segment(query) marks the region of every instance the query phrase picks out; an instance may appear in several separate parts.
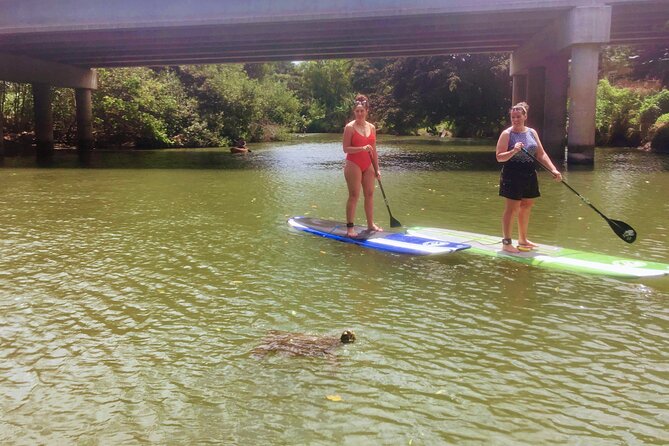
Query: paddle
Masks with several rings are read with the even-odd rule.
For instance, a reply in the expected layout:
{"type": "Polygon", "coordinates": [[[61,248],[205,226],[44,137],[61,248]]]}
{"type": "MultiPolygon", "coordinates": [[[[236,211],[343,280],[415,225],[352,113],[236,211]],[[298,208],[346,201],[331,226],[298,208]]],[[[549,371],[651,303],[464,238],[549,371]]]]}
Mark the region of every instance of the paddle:
{"type": "Polygon", "coordinates": [[[386,206],[390,217],[390,226],[393,228],[402,227],[402,224],[398,220],[393,217],[390,209],[388,203],[386,195],[381,182],[380,178],[378,178],[378,172],[374,164],[373,159],[371,152],[368,152],[371,160],[372,160],[372,165],[374,169],[375,175],[378,181],[384,200],[386,206]]]}
{"type": "MultiPolygon", "coordinates": [[[[585,203],[606,220],[609,225],[619,238],[628,243],[632,243],[636,240],[637,234],[635,230],[631,226],[624,222],[617,220],[611,219],[606,216],[596,208],[584,197],[574,189],[563,179],[560,181],[569,189],[573,192],[585,203]]],[[[539,161],[523,147],[522,150],[524,152],[540,165],[545,170],[552,174],[550,170],[539,161]]]]}

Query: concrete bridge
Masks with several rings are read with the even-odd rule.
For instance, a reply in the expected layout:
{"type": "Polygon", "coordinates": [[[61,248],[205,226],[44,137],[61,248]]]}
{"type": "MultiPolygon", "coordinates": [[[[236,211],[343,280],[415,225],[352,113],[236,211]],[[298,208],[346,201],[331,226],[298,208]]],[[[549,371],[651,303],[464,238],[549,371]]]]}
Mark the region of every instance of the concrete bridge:
{"type": "Polygon", "coordinates": [[[189,0],[0,0],[0,79],[33,84],[38,159],[48,162],[54,150],[50,95],[51,86],[75,88],[80,157],[84,162],[93,146],[91,90],[97,88],[95,68],[342,58],[363,58],[501,52],[510,54],[513,103],[524,100],[531,104],[530,125],[538,129],[553,158],[563,159],[566,140],[569,163],[593,164],[595,127],[595,103],[599,50],[603,44],[648,44],[669,42],[669,0],[327,0],[189,0]]]}

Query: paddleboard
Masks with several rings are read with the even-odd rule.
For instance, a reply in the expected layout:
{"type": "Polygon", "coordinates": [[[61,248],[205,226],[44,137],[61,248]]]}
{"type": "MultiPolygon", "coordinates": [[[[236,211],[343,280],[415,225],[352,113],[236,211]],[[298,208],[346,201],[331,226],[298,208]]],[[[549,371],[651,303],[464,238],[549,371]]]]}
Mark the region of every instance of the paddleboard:
{"type": "Polygon", "coordinates": [[[336,221],[305,217],[293,217],[288,220],[288,224],[294,228],[308,233],[343,242],[350,243],[373,249],[401,254],[418,255],[435,255],[451,253],[469,248],[469,245],[462,243],[453,243],[443,239],[437,240],[428,237],[407,235],[403,233],[397,233],[385,231],[368,232],[365,227],[357,226],[353,229],[360,235],[354,239],[346,235],[347,229],[345,223],[336,221]]]}
{"type": "Polygon", "coordinates": [[[413,227],[407,230],[409,235],[472,245],[468,252],[498,257],[520,262],[531,265],[567,271],[627,278],[637,278],[669,275],[669,264],[632,259],[628,259],[612,256],[547,245],[541,245],[531,251],[516,254],[508,253],[502,250],[501,237],[439,228],[413,227]]]}

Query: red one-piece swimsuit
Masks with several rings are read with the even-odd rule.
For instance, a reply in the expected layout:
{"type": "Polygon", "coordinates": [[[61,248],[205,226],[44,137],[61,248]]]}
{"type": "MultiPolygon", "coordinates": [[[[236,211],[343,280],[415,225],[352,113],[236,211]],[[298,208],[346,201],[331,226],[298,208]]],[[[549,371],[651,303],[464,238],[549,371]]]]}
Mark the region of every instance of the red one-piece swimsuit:
{"type": "MultiPolygon", "coordinates": [[[[360,167],[361,171],[364,172],[369,168],[372,163],[370,153],[365,151],[354,153],[349,153],[346,155],[346,159],[351,161],[360,167]]],[[[351,139],[351,147],[363,147],[369,144],[370,145],[374,146],[375,140],[375,133],[372,131],[368,137],[364,136],[354,129],[352,138],[351,139]]]]}

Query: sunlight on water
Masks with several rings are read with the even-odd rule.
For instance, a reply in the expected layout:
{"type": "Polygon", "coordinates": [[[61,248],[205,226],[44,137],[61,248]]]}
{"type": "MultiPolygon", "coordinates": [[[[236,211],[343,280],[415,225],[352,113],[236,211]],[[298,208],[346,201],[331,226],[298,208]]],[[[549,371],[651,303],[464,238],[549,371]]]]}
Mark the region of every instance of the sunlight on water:
{"type": "MultiPolygon", "coordinates": [[[[296,214],[342,220],[346,192],[341,171],[342,152],[338,140],[308,136],[295,142],[258,147],[251,156],[235,156],[219,151],[172,151],[98,155],[95,169],[1,169],[0,350],[0,443],[14,444],[667,444],[669,419],[669,278],[640,282],[556,272],[464,253],[435,258],[401,257],[290,231],[285,219],[296,214]],[[335,360],[273,356],[260,360],[249,354],[271,329],[336,336],[347,328],[355,330],[358,342],[340,347],[335,360]]],[[[634,246],[621,242],[598,216],[567,189],[540,173],[542,196],[535,207],[531,230],[535,241],[634,258],[669,263],[668,216],[669,158],[634,151],[598,150],[596,171],[568,171],[566,180],[612,218],[628,221],[640,235],[634,246]]],[[[491,143],[462,143],[388,138],[380,143],[382,178],[393,213],[404,225],[436,226],[498,235],[502,204],[497,194],[498,171],[491,143]]],[[[389,225],[381,194],[376,195],[377,222],[389,225]]]]}

